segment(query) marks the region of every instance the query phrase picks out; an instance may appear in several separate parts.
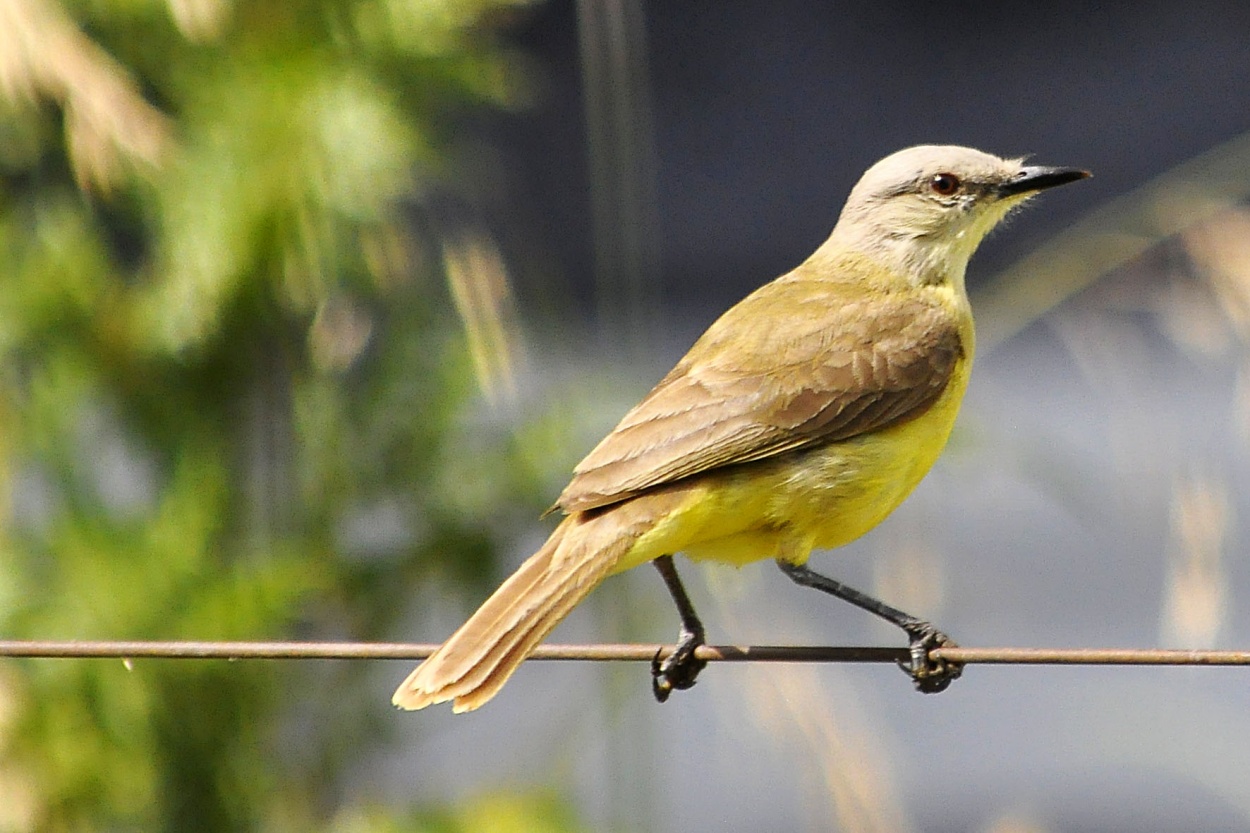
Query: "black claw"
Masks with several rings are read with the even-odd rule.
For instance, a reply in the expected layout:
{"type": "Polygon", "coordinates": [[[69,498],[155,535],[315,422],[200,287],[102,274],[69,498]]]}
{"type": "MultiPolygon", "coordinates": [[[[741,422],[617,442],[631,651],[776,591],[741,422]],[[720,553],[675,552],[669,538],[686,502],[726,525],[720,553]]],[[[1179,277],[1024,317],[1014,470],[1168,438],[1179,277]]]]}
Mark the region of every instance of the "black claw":
{"type": "Polygon", "coordinates": [[[651,666],[653,694],[658,702],[665,703],[673,690],[687,690],[695,685],[697,676],[707,666],[707,661],[696,657],[696,649],[705,643],[702,633],[683,632],[673,652],[666,658],[661,660],[661,651],[657,651],[651,666]]]}
{"type": "Polygon", "coordinates": [[[963,665],[933,658],[930,653],[933,649],[945,647],[957,647],[956,643],[943,633],[937,630],[928,622],[918,620],[902,625],[911,638],[909,643],[910,659],[909,663],[899,663],[901,668],[911,676],[917,690],[923,693],[937,693],[945,690],[953,681],[962,675],[963,665]]]}
{"type": "Polygon", "coordinates": [[[695,658],[696,649],[705,644],[705,631],[681,582],[671,556],[665,555],[659,557],[653,562],[660,573],[678,609],[682,621],[678,641],[672,653],[665,659],[661,660],[661,651],[653,658],[651,670],[653,694],[658,702],[665,703],[673,690],[686,690],[693,686],[699,673],[706,667],[707,661],[695,658]]]}

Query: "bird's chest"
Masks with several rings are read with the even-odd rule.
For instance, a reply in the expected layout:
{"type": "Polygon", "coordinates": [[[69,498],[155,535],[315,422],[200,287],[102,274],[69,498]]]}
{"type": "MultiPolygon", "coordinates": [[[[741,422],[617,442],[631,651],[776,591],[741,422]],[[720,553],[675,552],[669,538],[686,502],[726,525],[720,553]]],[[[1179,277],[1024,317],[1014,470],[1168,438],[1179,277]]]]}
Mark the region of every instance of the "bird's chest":
{"type": "Polygon", "coordinates": [[[902,424],[804,452],[788,467],[773,504],[775,517],[786,519],[787,525],[817,548],[833,548],[852,541],[876,526],[911,493],[937,460],[946,443],[956,419],[968,379],[971,362],[963,361],[958,365],[941,397],[923,414],[902,424]]]}

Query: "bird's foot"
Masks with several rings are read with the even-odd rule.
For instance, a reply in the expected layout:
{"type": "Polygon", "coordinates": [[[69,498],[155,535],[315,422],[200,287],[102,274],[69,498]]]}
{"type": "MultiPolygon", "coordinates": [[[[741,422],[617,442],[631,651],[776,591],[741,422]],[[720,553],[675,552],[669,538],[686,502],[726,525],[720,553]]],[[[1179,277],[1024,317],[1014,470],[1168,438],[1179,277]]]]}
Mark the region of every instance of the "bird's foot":
{"type": "Polygon", "coordinates": [[[962,675],[963,664],[933,658],[930,653],[933,649],[945,647],[957,647],[956,643],[925,620],[912,620],[901,625],[910,637],[909,647],[910,661],[906,663],[900,662],[900,667],[912,677],[916,689],[923,693],[937,693],[946,689],[953,681],[962,675]]]}
{"type": "Polygon", "coordinates": [[[652,661],[652,689],[656,700],[661,703],[665,702],[674,690],[685,690],[695,686],[697,675],[707,666],[707,661],[696,658],[696,649],[706,643],[702,630],[688,630],[683,628],[677,644],[672,652],[663,660],[659,651],[652,661]]]}

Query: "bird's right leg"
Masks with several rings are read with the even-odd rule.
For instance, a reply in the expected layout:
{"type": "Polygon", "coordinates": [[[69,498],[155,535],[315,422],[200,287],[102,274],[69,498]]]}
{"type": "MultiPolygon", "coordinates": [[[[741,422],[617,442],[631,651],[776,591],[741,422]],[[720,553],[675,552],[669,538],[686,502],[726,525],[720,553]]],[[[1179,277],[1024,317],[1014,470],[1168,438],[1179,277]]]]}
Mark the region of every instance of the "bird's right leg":
{"type": "Polygon", "coordinates": [[[945,690],[953,680],[961,676],[963,665],[931,658],[930,651],[935,648],[956,647],[956,643],[926,620],[910,615],[875,598],[835,580],[813,571],[804,565],[778,559],[777,565],[795,583],[821,591],[842,599],[887,621],[902,629],[909,637],[910,662],[902,667],[913,679],[916,689],[924,693],[936,693],[945,690]]]}
{"type": "Polygon", "coordinates": [[[658,652],[652,663],[652,680],[654,696],[658,702],[665,702],[674,689],[683,690],[691,688],[695,684],[697,675],[708,663],[695,657],[696,648],[705,644],[705,631],[681,582],[671,555],[663,555],[653,560],[677,607],[681,621],[678,641],[672,653],[662,661],[658,652]]]}

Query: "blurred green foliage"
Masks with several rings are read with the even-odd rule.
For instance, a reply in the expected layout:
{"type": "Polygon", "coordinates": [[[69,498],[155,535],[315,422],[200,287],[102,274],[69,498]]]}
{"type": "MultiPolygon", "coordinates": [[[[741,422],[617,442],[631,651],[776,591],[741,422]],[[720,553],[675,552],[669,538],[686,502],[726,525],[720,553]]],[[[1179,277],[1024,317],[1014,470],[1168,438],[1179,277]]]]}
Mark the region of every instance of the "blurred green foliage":
{"type": "Polygon", "coordinates": [[[520,795],[509,792],[483,794],[461,807],[415,813],[403,818],[396,818],[390,811],[373,808],[355,808],[335,818],[328,829],[333,833],[442,833],[561,833],[575,829],[575,823],[566,804],[557,797],[541,793],[520,795]]]}
{"type": "MultiPolygon", "coordinates": [[[[525,65],[497,36],[517,0],[78,0],[29,0],[0,9],[0,471],[9,509],[0,536],[0,630],[7,638],[230,639],[394,636],[415,587],[436,571],[484,582],[508,514],[542,505],[532,458],[505,428],[470,418],[480,402],[468,349],[443,278],[447,224],[429,208],[431,195],[490,186],[456,130],[466,109],[523,104],[525,65]],[[499,476],[476,482],[457,463],[469,454],[499,476]],[[496,507],[492,527],[482,527],[482,506],[496,507]]],[[[0,830],[479,830],[486,813],[494,830],[567,830],[573,823],[557,800],[495,796],[459,809],[357,807],[331,786],[376,735],[377,707],[390,691],[362,690],[360,664],[64,661],[26,660],[0,663],[0,830]]]]}

